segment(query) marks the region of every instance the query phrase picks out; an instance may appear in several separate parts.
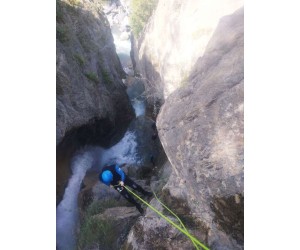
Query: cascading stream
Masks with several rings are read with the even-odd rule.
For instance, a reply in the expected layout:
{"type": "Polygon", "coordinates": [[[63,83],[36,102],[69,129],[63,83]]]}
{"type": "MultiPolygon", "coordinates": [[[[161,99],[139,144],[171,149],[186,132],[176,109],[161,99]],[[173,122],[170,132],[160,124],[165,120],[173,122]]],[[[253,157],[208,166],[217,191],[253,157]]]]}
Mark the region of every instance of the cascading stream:
{"type": "MultiPolygon", "coordinates": [[[[113,3],[108,4],[103,6],[106,13],[113,13],[114,11],[119,13],[117,14],[108,14],[107,17],[110,24],[111,30],[113,36],[117,54],[119,58],[122,65],[123,69],[128,75],[133,77],[134,75],[133,69],[133,65],[130,54],[132,46],[131,45],[131,38],[132,34],[131,29],[129,25],[129,6],[127,6],[128,2],[124,1],[120,1],[121,5],[117,6],[113,3]]],[[[130,97],[131,103],[136,113],[136,117],[145,115],[146,107],[145,101],[142,96],[136,97],[130,97]]]]}
{"type": "Polygon", "coordinates": [[[76,233],[75,231],[78,220],[78,212],[77,199],[80,188],[81,183],[84,177],[87,170],[92,166],[93,158],[91,152],[87,151],[77,155],[73,158],[71,166],[72,171],[72,175],[65,190],[64,196],[62,200],[58,206],[56,212],[56,231],[57,245],[58,249],[74,249],[76,245],[76,233]]]}

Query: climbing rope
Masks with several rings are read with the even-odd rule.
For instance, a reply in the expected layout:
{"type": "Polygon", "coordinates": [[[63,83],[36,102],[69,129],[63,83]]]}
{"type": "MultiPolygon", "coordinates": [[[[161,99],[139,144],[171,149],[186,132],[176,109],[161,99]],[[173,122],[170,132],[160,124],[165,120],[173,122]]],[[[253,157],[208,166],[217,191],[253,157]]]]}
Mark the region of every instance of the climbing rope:
{"type": "MultiPolygon", "coordinates": [[[[141,201],[145,204],[151,209],[163,218],[169,223],[180,231],[188,237],[192,242],[196,248],[198,250],[198,245],[202,247],[205,250],[210,250],[206,246],[193,236],[189,233],[181,221],[175,213],[174,213],[166,206],[159,201],[162,205],[178,219],[182,227],[181,227],[168,218],[155,208],[145,201],[126,186],[123,187],[128,191],[128,192],[132,194],[141,201]]],[[[156,194],[155,196],[157,197],[156,194]]]]}
{"type": "MultiPolygon", "coordinates": [[[[152,191],[154,194],[157,201],[166,209],[178,220],[181,226],[185,231],[189,233],[185,226],[179,217],[170,209],[163,203],[160,200],[157,196],[156,194],[152,189],[152,191]]],[[[192,242],[196,249],[199,250],[199,248],[197,244],[193,239],[192,242]]]]}

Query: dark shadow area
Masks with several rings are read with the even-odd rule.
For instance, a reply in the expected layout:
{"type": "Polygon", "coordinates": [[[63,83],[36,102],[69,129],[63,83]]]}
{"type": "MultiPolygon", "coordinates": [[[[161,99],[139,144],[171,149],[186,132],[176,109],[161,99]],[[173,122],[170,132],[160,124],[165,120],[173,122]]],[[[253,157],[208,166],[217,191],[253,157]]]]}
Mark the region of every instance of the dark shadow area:
{"type": "Polygon", "coordinates": [[[71,173],[70,166],[70,161],[74,153],[81,148],[88,145],[95,146],[99,146],[104,148],[108,148],[114,145],[120,141],[124,135],[128,127],[130,122],[133,117],[128,117],[131,119],[124,120],[120,123],[114,124],[108,119],[93,119],[87,124],[77,128],[73,128],[71,131],[67,132],[62,141],[62,142],[57,145],[56,152],[56,191],[57,197],[56,201],[58,205],[62,198],[64,190],[67,184],[69,177],[71,173]]]}
{"type": "Polygon", "coordinates": [[[226,197],[215,197],[211,203],[211,207],[215,214],[214,222],[225,232],[230,235],[240,244],[244,244],[244,196],[241,194],[237,194],[232,196],[226,197]]]}
{"type": "Polygon", "coordinates": [[[163,86],[162,80],[159,73],[157,72],[152,64],[149,60],[146,55],[143,55],[142,59],[140,60],[139,64],[141,68],[141,72],[137,74],[137,78],[139,77],[144,81],[145,89],[146,87],[145,96],[147,101],[146,110],[146,115],[155,121],[160,110],[160,109],[164,103],[163,86]]]}

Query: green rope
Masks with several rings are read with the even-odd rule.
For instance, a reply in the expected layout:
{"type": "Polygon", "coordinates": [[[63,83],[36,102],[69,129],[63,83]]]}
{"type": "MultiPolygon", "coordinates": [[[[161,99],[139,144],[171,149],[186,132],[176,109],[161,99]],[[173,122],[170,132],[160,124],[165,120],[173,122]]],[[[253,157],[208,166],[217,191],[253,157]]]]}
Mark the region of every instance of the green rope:
{"type": "MultiPolygon", "coordinates": [[[[166,209],[174,216],[176,217],[176,218],[179,222],[183,229],[188,233],[189,233],[185,226],[179,217],[170,209],[163,203],[160,200],[157,196],[155,192],[152,189],[152,191],[154,194],[157,201],[166,209]]],[[[197,244],[193,239],[192,242],[193,244],[197,250],[200,250],[197,244]]]]}
{"type": "Polygon", "coordinates": [[[208,248],[197,239],[188,232],[183,229],[168,218],[155,208],[145,201],[140,197],[128,188],[125,186],[124,186],[126,189],[128,191],[145,204],[155,212],[159,215],[176,228],[184,234],[194,243],[200,245],[203,249],[208,250],[210,249],[208,248]]]}

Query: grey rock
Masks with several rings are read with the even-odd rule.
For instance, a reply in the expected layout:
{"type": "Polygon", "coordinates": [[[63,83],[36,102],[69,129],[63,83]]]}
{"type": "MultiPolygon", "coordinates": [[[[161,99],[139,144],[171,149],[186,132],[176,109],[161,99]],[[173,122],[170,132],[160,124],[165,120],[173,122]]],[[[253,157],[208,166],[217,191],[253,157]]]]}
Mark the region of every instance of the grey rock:
{"type": "Polygon", "coordinates": [[[124,85],[121,80],[125,75],[116,52],[108,22],[104,14],[101,10],[102,7],[100,2],[90,1],[83,1],[73,5],[66,1],[61,0],[57,2],[57,35],[56,46],[57,50],[56,57],[57,61],[56,106],[56,111],[57,117],[56,124],[57,138],[56,142],[59,144],[68,131],[86,124],[93,119],[105,119],[111,122],[112,127],[116,124],[118,120],[123,120],[133,115],[133,111],[129,102],[124,85]]]}
{"type": "MultiPolygon", "coordinates": [[[[243,116],[243,88],[244,76],[243,57],[244,42],[243,7],[231,15],[221,18],[218,26],[208,44],[204,55],[198,59],[185,85],[173,92],[166,100],[159,114],[157,121],[157,127],[161,141],[172,167],[172,173],[161,194],[163,202],[182,218],[190,232],[211,249],[243,249],[244,241],[244,174],[243,153],[244,149],[243,116]]],[[[145,218],[140,219],[129,234],[126,249],[173,249],[192,249],[189,240],[185,236],[177,235],[160,219],[147,218],[148,210],[145,218]],[[161,232],[162,237],[156,232],[161,232]]]]}
{"type": "Polygon", "coordinates": [[[107,209],[101,214],[94,216],[98,219],[107,219],[115,221],[119,221],[124,223],[126,221],[137,217],[141,215],[140,214],[135,207],[112,207],[114,208],[109,208],[107,209]]]}
{"type": "Polygon", "coordinates": [[[189,75],[198,58],[203,56],[205,49],[215,30],[221,17],[231,14],[236,10],[244,5],[242,0],[218,0],[206,2],[202,0],[188,0],[182,1],[178,0],[170,1],[162,1],[158,1],[157,7],[145,28],[145,32],[138,41],[135,55],[137,63],[136,69],[140,73],[152,83],[157,91],[157,95],[159,98],[159,93],[163,93],[163,98],[167,98],[172,92],[186,84],[189,75]]]}
{"type": "Polygon", "coordinates": [[[208,45],[203,57],[198,60],[189,78],[188,84],[171,94],[165,103],[158,117],[157,125],[161,141],[168,157],[173,167],[174,172],[165,188],[169,189],[171,196],[184,198],[194,214],[199,219],[208,227],[208,237],[207,242],[211,249],[243,249],[243,220],[244,174],[243,162],[244,158],[243,135],[243,83],[244,79],[243,56],[244,41],[243,36],[243,8],[231,15],[222,18],[208,45]]]}
{"type": "MultiPolygon", "coordinates": [[[[168,250],[179,249],[186,250],[193,249],[193,245],[191,241],[189,241],[187,237],[161,217],[149,208],[147,208],[145,216],[139,218],[132,228],[128,235],[127,240],[122,249],[126,250],[139,249],[147,250],[150,249],[164,249],[168,250]]],[[[164,214],[171,220],[178,225],[179,223],[175,217],[164,211],[164,209],[160,203],[156,199],[152,199],[150,203],[151,205],[164,214]]],[[[198,238],[201,238],[198,227],[201,226],[196,223],[193,223],[193,227],[188,228],[189,233],[190,233],[198,238]]],[[[180,200],[175,206],[181,206],[180,200]]],[[[177,209],[172,208],[173,211],[177,209]]],[[[185,223],[186,227],[187,225],[186,221],[185,223]]]]}

